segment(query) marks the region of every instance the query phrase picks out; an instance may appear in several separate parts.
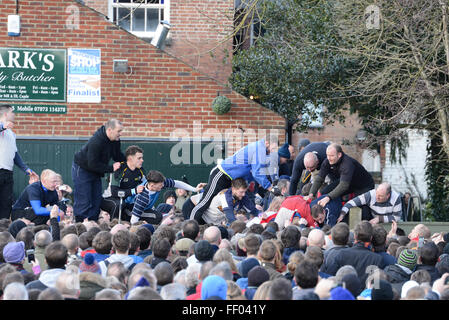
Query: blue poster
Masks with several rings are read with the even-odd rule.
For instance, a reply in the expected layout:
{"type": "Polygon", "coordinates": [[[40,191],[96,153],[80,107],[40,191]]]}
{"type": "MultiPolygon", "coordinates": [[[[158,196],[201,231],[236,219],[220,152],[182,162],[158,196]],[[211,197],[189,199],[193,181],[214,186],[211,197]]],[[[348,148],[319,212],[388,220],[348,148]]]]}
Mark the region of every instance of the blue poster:
{"type": "Polygon", "coordinates": [[[67,102],[88,103],[101,103],[101,53],[100,49],[68,49],[68,74],[67,97],[67,102]]]}

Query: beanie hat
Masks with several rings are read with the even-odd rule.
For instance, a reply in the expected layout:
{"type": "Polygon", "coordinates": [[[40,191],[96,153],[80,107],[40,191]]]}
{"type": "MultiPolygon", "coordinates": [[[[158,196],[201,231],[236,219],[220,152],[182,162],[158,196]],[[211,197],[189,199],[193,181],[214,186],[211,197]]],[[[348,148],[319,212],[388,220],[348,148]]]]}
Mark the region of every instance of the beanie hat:
{"type": "Polygon", "coordinates": [[[289,148],[288,150],[289,145],[290,144],[286,143],[280,148],[279,147],[278,154],[279,156],[285,158],[290,159],[291,155],[290,154],[289,148]]]}
{"type": "Polygon", "coordinates": [[[140,226],[143,227],[147,229],[153,234],[154,234],[155,229],[153,225],[149,224],[144,224],[140,226]]]}
{"type": "Polygon", "coordinates": [[[227,239],[229,238],[229,234],[227,228],[223,226],[218,226],[219,229],[221,233],[221,239],[227,239]]]}
{"type": "Polygon", "coordinates": [[[80,271],[83,272],[101,273],[100,267],[99,266],[95,259],[94,255],[91,253],[86,253],[84,259],[80,265],[79,266],[80,271]]]}
{"type": "Polygon", "coordinates": [[[406,267],[412,271],[415,267],[417,263],[418,258],[416,253],[413,250],[407,249],[401,252],[398,258],[398,264],[404,267],[406,267]]]}
{"type": "Polygon", "coordinates": [[[197,261],[203,262],[212,260],[214,253],[214,251],[211,244],[206,240],[200,240],[195,244],[194,249],[195,257],[199,260],[197,261]]]}
{"type": "Polygon", "coordinates": [[[384,280],[379,280],[378,286],[374,286],[371,293],[371,299],[374,300],[393,300],[393,296],[394,298],[392,287],[390,283],[384,280]]]}
{"type": "Polygon", "coordinates": [[[177,196],[175,191],[173,190],[169,190],[165,192],[163,198],[165,203],[166,201],[169,197],[174,197],[176,202],[177,198],[177,196]]]}
{"type": "Polygon", "coordinates": [[[359,295],[363,289],[360,280],[357,275],[351,273],[346,275],[342,278],[342,282],[347,290],[351,292],[351,294],[355,297],[359,296],[359,295]]]}
{"type": "Polygon", "coordinates": [[[219,276],[215,275],[208,275],[203,281],[201,287],[201,300],[205,300],[211,297],[218,297],[222,299],[222,300],[226,300],[227,292],[227,284],[225,279],[219,276]]]}
{"type": "Polygon", "coordinates": [[[248,274],[251,269],[255,267],[260,265],[258,260],[255,258],[247,258],[240,262],[240,263],[238,266],[239,274],[244,278],[248,278],[248,274]]]}
{"type": "Polygon", "coordinates": [[[298,146],[298,150],[299,150],[304,147],[306,147],[309,143],[310,145],[310,140],[305,138],[303,140],[302,138],[299,142],[298,146]]]}
{"type": "Polygon", "coordinates": [[[330,291],[330,300],[355,300],[354,296],[352,295],[350,291],[339,286],[334,288],[330,291]]]}
{"type": "Polygon", "coordinates": [[[254,266],[248,273],[248,286],[253,287],[258,287],[263,283],[270,280],[270,276],[267,270],[261,266],[254,266]]]}
{"type": "Polygon", "coordinates": [[[163,214],[165,214],[169,213],[172,208],[172,205],[164,203],[162,203],[158,205],[156,209],[159,212],[163,214]]]}
{"type": "Polygon", "coordinates": [[[15,238],[18,233],[22,228],[26,227],[26,224],[21,220],[16,220],[12,222],[8,228],[8,232],[15,238]]]}
{"type": "Polygon", "coordinates": [[[7,244],[6,245],[3,249],[3,256],[6,263],[20,263],[25,257],[25,248],[23,240],[18,242],[11,242],[7,244]]]}

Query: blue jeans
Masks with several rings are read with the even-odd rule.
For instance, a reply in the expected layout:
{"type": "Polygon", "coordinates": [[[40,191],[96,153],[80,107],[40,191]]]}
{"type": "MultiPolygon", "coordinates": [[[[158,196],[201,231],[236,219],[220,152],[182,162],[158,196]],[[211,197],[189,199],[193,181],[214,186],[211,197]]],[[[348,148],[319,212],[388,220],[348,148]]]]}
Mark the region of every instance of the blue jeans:
{"type": "Polygon", "coordinates": [[[89,220],[98,220],[102,198],[102,185],[101,178],[97,175],[83,169],[73,162],[71,172],[74,185],[74,190],[73,194],[74,198],[74,203],[73,208],[75,217],[77,222],[82,222],[86,217],[89,220]]]}

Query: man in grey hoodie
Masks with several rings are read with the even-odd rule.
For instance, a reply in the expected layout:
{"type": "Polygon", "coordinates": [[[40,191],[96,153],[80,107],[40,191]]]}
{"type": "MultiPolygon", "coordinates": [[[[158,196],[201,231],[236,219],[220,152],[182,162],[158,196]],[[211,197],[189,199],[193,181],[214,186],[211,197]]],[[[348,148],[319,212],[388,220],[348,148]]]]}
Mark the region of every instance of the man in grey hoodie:
{"type": "Polygon", "coordinates": [[[59,241],[55,241],[47,246],[45,250],[45,259],[48,265],[48,269],[40,273],[39,279],[31,282],[26,285],[27,290],[32,289],[44,290],[48,288],[55,288],[57,277],[63,272],[65,272],[65,266],[67,262],[68,252],[66,247],[59,241]]]}
{"type": "Polygon", "coordinates": [[[125,267],[126,268],[131,271],[135,264],[133,258],[130,256],[128,254],[130,246],[130,235],[128,230],[118,230],[112,237],[112,241],[113,249],[115,253],[110,256],[110,257],[99,263],[101,271],[102,277],[106,277],[108,265],[112,263],[117,261],[122,262],[125,267]]]}

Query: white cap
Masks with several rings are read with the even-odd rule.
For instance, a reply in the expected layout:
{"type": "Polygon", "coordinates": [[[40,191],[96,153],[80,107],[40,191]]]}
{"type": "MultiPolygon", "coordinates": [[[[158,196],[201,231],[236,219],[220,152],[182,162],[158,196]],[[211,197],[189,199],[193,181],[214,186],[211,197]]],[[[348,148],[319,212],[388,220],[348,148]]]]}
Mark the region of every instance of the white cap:
{"type": "Polygon", "coordinates": [[[409,290],[414,287],[417,286],[419,286],[419,283],[413,280],[412,280],[405,282],[402,287],[401,296],[402,299],[406,297],[409,290]]]}

